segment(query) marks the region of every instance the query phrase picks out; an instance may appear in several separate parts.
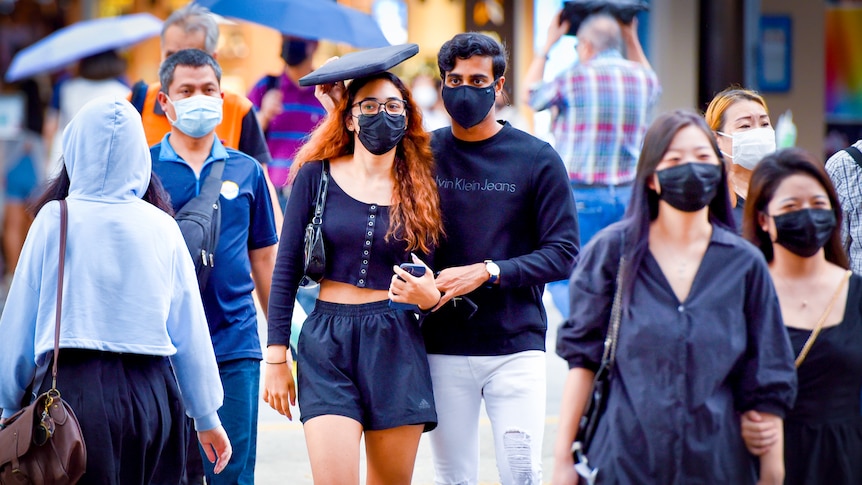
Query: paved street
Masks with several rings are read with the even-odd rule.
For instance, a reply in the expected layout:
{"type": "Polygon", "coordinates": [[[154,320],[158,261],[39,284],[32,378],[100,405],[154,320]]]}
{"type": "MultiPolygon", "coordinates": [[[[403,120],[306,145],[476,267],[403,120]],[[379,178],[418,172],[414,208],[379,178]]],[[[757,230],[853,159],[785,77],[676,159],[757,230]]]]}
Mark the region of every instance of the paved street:
{"type": "MultiPolygon", "coordinates": [[[[258,446],[258,459],[256,473],[256,484],[261,485],[311,485],[311,470],[308,462],[302,428],[297,418],[292,422],[278,414],[261,401],[258,446]]],[[[548,348],[547,358],[548,373],[547,415],[543,451],[544,460],[545,482],[549,482],[552,463],[552,444],[555,436],[561,392],[566,372],[566,363],[553,353],[557,327],[561,321],[561,317],[545,293],[545,301],[549,319],[548,348]]],[[[480,484],[499,484],[490,432],[490,422],[485,418],[481,421],[480,484]]],[[[429,441],[423,436],[420,446],[415,469],[413,483],[417,485],[433,485],[433,470],[429,441]]],[[[265,330],[261,330],[265,342],[265,330]]],[[[362,479],[364,483],[364,469],[362,479]]]]}

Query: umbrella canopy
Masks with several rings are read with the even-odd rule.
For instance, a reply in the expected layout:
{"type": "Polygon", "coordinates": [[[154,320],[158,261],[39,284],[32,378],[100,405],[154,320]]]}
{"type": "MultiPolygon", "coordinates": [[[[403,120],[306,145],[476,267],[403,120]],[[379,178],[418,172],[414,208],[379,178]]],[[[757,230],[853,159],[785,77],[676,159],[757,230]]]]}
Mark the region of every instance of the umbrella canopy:
{"type": "Polygon", "coordinates": [[[374,19],[369,15],[357,10],[340,5],[333,1],[317,0],[197,0],[196,3],[209,9],[216,14],[257,23],[277,30],[284,34],[310,39],[322,39],[346,43],[355,47],[381,47],[390,45],[374,19]]]}
{"type": "Polygon", "coordinates": [[[163,21],[148,13],[140,13],[128,15],[102,18],[78,22],[58,30],[30,46],[22,50],[14,57],[5,77],[7,81],[11,82],[43,72],[55,70],[85,57],[105,51],[129,46],[141,41],[160,34],[163,21]]]}

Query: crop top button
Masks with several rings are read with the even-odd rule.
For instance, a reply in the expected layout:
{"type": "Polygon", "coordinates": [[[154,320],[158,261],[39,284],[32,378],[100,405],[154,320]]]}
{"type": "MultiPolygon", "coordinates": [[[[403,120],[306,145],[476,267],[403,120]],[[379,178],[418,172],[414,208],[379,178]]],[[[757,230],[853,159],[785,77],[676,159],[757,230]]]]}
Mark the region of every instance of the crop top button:
{"type": "Polygon", "coordinates": [[[366,246],[370,246],[371,245],[371,241],[367,240],[366,239],[365,244],[366,246]]]}
{"type": "Polygon", "coordinates": [[[374,223],[373,221],[369,221],[368,224],[369,227],[373,227],[374,223]]]}
{"type": "Polygon", "coordinates": [[[372,213],[369,217],[370,219],[374,219],[375,217],[374,213],[373,215],[372,213]]]}
{"type": "Polygon", "coordinates": [[[365,284],[365,280],[363,279],[358,280],[359,286],[364,286],[365,284]]]}
{"type": "Polygon", "coordinates": [[[366,265],[368,264],[368,260],[366,259],[362,261],[362,264],[366,265]]]}
{"type": "Polygon", "coordinates": [[[373,232],[372,231],[368,231],[367,234],[368,236],[372,236],[373,234],[373,232]]]}
{"type": "Polygon", "coordinates": [[[376,205],[371,205],[370,208],[372,210],[376,210],[376,205]]]}
{"type": "Polygon", "coordinates": [[[360,270],[360,273],[364,275],[365,275],[367,271],[366,272],[366,268],[365,270],[364,268],[360,270]]]}
{"type": "Polygon", "coordinates": [[[367,256],[369,253],[369,251],[368,250],[364,250],[363,253],[363,255],[367,256]]]}

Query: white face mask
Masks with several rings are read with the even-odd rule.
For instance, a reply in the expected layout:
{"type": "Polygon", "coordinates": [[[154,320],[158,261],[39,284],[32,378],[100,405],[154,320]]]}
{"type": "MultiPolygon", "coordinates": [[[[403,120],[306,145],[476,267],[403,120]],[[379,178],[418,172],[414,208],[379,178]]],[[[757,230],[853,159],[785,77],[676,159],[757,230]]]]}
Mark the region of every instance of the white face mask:
{"type": "Polygon", "coordinates": [[[223,119],[223,98],[205,95],[196,95],[174,101],[168,97],[167,100],[174,106],[177,119],[172,121],[166,113],[169,122],[180,131],[193,138],[200,138],[212,132],[223,119]]]}
{"type": "Polygon", "coordinates": [[[419,86],[412,91],[412,95],[414,100],[419,107],[423,109],[429,109],[434,106],[438,99],[438,94],[437,90],[430,86],[419,86]]]}
{"type": "Polygon", "coordinates": [[[776,142],[774,129],[771,127],[762,127],[743,131],[739,131],[729,135],[722,132],[717,132],[719,135],[732,138],[732,156],[725,153],[724,155],[731,159],[733,163],[749,170],[753,170],[763,157],[776,151],[776,142]]]}

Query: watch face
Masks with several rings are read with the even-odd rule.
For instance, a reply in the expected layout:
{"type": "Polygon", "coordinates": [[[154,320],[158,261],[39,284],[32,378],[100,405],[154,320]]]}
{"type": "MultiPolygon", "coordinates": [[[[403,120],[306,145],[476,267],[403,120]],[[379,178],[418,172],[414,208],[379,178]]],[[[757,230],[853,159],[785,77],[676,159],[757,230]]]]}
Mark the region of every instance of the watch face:
{"type": "Polygon", "coordinates": [[[490,261],[486,262],[486,268],[491,276],[494,277],[499,275],[500,271],[499,267],[494,262],[490,261]]]}

